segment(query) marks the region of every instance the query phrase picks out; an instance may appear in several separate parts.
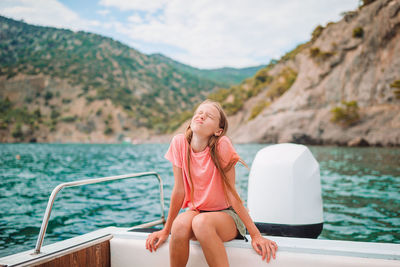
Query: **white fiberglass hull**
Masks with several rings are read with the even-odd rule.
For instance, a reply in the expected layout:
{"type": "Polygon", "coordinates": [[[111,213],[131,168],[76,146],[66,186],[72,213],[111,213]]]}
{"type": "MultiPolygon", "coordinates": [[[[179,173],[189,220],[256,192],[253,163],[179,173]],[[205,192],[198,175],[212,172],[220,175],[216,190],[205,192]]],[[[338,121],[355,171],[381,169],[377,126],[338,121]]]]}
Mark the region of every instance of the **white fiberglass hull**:
{"type": "MultiPolygon", "coordinates": [[[[276,241],[279,245],[279,249],[276,260],[271,261],[269,266],[302,267],[322,266],[326,267],[349,266],[378,267],[400,266],[400,244],[375,243],[325,240],[281,237],[270,236],[269,238],[276,241]]],[[[169,254],[168,243],[166,243],[155,252],[151,253],[145,249],[145,240],[148,234],[144,233],[127,232],[114,235],[110,241],[111,267],[138,266],[169,266],[169,254]]],[[[225,243],[225,245],[231,267],[235,267],[250,266],[254,267],[266,265],[256,253],[251,246],[251,240],[248,235],[249,243],[242,240],[235,240],[225,243]]],[[[187,266],[196,267],[207,266],[206,262],[199,243],[191,240],[189,261],[187,266]]]]}
{"type": "MultiPolygon", "coordinates": [[[[121,267],[132,266],[169,266],[169,254],[168,241],[155,252],[151,253],[145,249],[145,243],[148,233],[136,232],[128,232],[126,228],[108,227],[83,235],[49,245],[43,247],[42,253],[35,255],[32,250],[0,258],[0,266],[33,266],[54,263],[59,259],[93,246],[97,246],[103,242],[109,242],[109,249],[106,253],[107,263],[101,261],[101,266],[121,267]]],[[[276,260],[272,260],[268,266],[303,267],[321,266],[328,267],[339,266],[350,267],[357,266],[370,267],[400,266],[400,244],[341,241],[271,236],[267,237],[276,241],[279,246],[276,260]]],[[[231,267],[241,266],[266,266],[266,263],[261,261],[261,257],[255,253],[251,246],[251,240],[248,235],[249,243],[242,240],[235,240],[225,243],[231,267]]],[[[187,266],[195,267],[200,266],[208,266],[198,241],[191,241],[189,261],[187,266]]],[[[95,262],[100,260],[96,254],[87,254],[86,257],[97,257],[93,259],[85,259],[95,262]]]]}

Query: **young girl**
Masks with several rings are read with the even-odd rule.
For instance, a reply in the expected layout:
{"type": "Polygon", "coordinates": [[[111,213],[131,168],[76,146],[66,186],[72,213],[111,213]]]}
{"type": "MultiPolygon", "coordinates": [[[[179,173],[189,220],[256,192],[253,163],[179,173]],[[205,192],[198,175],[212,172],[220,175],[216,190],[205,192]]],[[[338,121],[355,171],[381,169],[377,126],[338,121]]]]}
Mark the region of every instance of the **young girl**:
{"type": "Polygon", "coordinates": [[[169,149],[165,157],[172,162],[175,181],[172,193],[168,218],[163,229],[149,235],[146,241],[146,247],[150,252],[155,251],[168,237],[171,232],[171,239],[169,243],[170,266],[185,266],[189,256],[189,239],[198,240],[201,246],[207,262],[209,266],[229,266],[228,259],[223,242],[232,240],[239,234],[244,236],[247,228],[251,238],[251,242],[254,250],[269,262],[272,253],[274,259],[277,248],[277,243],[261,236],[243,204],[235,188],[235,164],[241,160],[230,142],[229,138],[225,136],[228,128],[228,124],[226,116],[220,105],[216,102],[205,100],[197,109],[185,134],[176,135],[171,142],[169,149]],[[181,208],[188,208],[185,212],[178,214],[181,208]]]}

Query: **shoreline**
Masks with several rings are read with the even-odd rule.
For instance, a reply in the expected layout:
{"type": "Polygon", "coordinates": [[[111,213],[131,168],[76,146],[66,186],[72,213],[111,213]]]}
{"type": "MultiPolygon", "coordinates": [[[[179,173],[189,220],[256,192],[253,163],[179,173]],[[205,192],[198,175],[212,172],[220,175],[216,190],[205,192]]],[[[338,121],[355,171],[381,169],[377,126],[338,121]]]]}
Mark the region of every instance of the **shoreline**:
{"type": "MultiPolygon", "coordinates": [[[[280,142],[276,143],[264,142],[232,142],[235,144],[241,145],[246,144],[260,144],[271,145],[285,143],[290,143],[299,144],[307,146],[335,147],[346,147],[363,148],[361,147],[370,148],[399,148],[400,144],[391,144],[387,145],[377,144],[370,144],[366,143],[350,144],[337,142],[327,143],[318,143],[312,142],[308,143],[296,142],[280,142]]],[[[70,141],[72,142],[67,141],[61,142],[0,142],[0,145],[13,144],[17,145],[18,144],[51,144],[74,145],[130,145],[153,144],[169,144],[170,142],[165,140],[161,141],[157,140],[142,140],[133,143],[119,142],[92,142],[94,141],[88,142],[78,142],[70,141]]]]}

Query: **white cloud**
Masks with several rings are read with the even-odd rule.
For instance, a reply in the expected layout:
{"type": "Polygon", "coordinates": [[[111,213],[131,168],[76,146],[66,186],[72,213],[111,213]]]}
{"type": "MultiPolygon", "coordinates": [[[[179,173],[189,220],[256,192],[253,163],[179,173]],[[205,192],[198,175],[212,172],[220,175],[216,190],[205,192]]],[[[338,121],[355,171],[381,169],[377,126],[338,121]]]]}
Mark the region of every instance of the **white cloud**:
{"type": "Polygon", "coordinates": [[[133,15],[129,17],[128,16],[128,21],[136,24],[139,24],[144,22],[143,19],[137,14],[135,14],[133,15]]]}
{"type": "Polygon", "coordinates": [[[341,12],[356,9],[359,0],[284,0],[250,0],[246,1],[238,0],[198,0],[194,1],[180,0],[101,0],[96,9],[98,14],[107,15],[102,22],[80,18],[78,14],[61,3],[55,0],[0,0],[0,14],[17,19],[23,19],[29,23],[96,32],[101,32],[131,45],[135,48],[146,53],[162,53],[183,63],[202,68],[213,68],[226,66],[243,67],[260,64],[266,64],[272,58],[277,59],[301,42],[309,40],[312,30],[319,24],[325,25],[329,21],[339,21],[341,12]]]}
{"type": "Polygon", "coordinates": [[[88,30],[101,24],[97,21],[93,20],[88,20],[80,18],[77,13],[71,10],[61,3],[55,0],[37,0],[33,1],[25,0],[4,0],[0,2],[0,14],[9,17],[16,19],[23,19],[25,22],[38,25],[52,26],[62,28],[66,28],[74,30],[88,30]]]}
{"type": "Polygon", "coordinates": [[[98,3],[101,5],[109,7],[114,7],[124,11],[129,10],[134,10],[153,11],[162,8],[167,2],[167,0],[129,0],[131,1],[123,0],[102,0],[98,3]]]}
{"type": "MultiPolygon", "coordinates": [[[[308,40],[313,29],[319,24],[325,24],[329,21],[338,20],[341,12],[356,8],[358,1],[338,0],[307,0],[301,1],[255,0],[251,1],[229,0],[222,0],[216,1],[208,0],[198,1],[172,0],[165,3],[162,12],[158,12],[156,17],[151,11],[155,8],[159,8],[161,4],[152,9],[147,5],[149,18],[141,23],[137,17],[131,17],[130,21],[135,23],[128,23],[114,30],[131,37],[133,43],[159,44],[177,48],[178,52],[168,55],[179,61],[198,67],[209,68],[227,66],[241,67],[265,63],[272,58],[278,58],[301,42],[308,40]]],[[[124,8],[120,1],[107,0],[120,8],[124,8]]],[[[141,1],[132,1],[131,9],[141,1]]],[[[137,49],[144,51],[149,50],[142,46],[137,49]]]]}

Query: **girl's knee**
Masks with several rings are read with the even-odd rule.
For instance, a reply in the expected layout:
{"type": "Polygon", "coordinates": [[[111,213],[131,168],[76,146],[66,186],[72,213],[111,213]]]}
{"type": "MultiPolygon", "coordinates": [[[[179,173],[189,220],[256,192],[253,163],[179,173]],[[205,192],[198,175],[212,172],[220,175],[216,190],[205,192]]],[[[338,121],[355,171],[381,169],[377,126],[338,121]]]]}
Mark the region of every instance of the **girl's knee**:
{"type": "Polygon", "coordinates": [[[204,213],[198,215],[193,218],[192,223],[192,229],[194,234],[196,238],[200,240],[202,237],[206,237],[207,236],[214,231],[215,232],[211,219],[205,214],[204,213]]]}
{"type": "Polygon", "coordinates": [[[185,239],[189,240],[193,235],[192,229],[191,222],[190,222],[183,220],[175,220],[172,225],[171,232],[171,239],[180,240],[185,239]]]}

